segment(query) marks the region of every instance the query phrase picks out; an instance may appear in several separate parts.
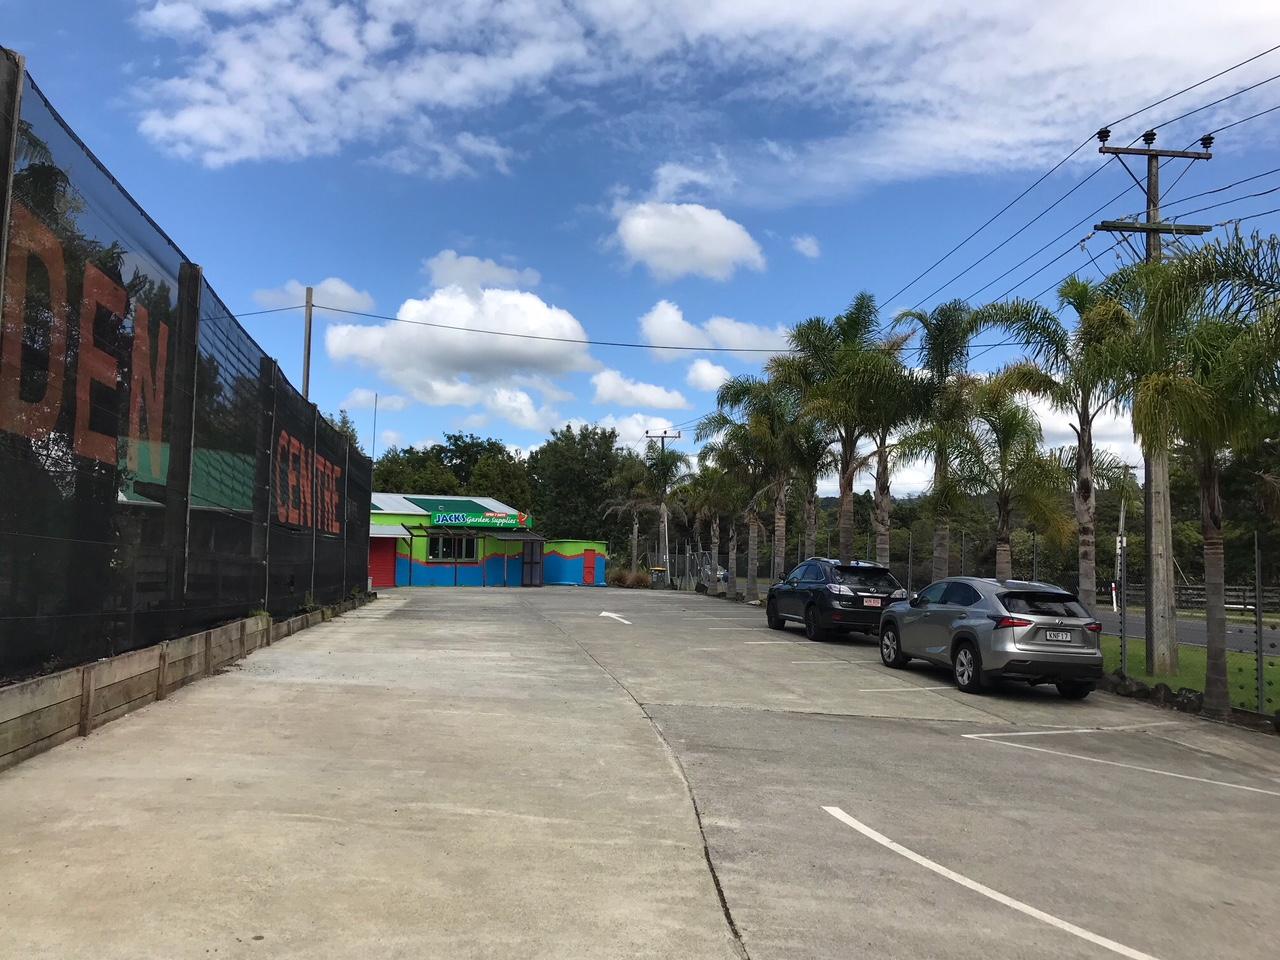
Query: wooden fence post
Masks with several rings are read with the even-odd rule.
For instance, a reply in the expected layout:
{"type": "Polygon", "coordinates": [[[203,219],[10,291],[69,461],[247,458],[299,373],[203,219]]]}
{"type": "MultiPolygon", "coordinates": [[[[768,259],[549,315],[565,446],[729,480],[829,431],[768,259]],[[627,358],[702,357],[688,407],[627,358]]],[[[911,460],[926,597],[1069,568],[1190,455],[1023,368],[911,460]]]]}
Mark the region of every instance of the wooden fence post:
{"type": "Polygon", "coordinates": [[[81,669],[81,696],[79,726],[79,736],[84,737],[91,732],[94,713],[96,663],[87,663],[81,669]]]}
{"type": "Polygon", "coordinates": [[[162,641],[158,646],[158,659],[155,697],[156,701],[165,699],[167,695],[167,672],[169,648],[169,641],[162,641]]]}

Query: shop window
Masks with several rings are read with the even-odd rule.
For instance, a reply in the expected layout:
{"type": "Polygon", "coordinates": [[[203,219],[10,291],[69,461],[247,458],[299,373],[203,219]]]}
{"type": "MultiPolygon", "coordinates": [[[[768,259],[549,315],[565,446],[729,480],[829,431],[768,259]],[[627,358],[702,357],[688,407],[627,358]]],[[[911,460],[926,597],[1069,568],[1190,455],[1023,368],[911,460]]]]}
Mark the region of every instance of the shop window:
{"type": "Polygon", "coordinates": [[[459,561],[468,562],[476,560],[476,539],[470,537],[430,536],[428,547],[428,559],[432,561],[459,561]]]}

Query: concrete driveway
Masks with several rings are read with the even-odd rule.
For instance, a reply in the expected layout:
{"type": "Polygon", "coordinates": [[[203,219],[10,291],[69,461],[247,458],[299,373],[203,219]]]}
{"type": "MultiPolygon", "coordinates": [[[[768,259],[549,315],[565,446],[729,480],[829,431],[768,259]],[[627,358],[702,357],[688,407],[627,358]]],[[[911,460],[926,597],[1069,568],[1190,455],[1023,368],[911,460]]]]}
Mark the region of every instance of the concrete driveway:
{"type": "Polygon", "coordinates": [[[0,958],[417,957],[1019,958],[1023,957],[1264,958],[1280,940],[1273,890],[1280,867],[1280,741],[1099,695],[1077,704],[1036,688],[969,698],[933,669],[884,670],[870,641],[808,644],[797,631],[767,631],[760,609],[685,594],[549,588],[541,590],[406,589],[250,657],[236,668],[0,775],[0,958]]]}

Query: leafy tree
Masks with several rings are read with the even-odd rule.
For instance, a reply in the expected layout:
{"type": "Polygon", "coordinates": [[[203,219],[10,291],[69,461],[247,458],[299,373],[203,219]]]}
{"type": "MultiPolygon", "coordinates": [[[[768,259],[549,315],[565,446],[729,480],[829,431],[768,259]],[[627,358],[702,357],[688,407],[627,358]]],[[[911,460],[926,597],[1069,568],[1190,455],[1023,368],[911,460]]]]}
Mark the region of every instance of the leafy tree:
{"type": "Polygon", "coordinates": [[[338,432],[344,436],[351,445],[357,449],[362,449],[359,438],[357,429],[353,420],[346,409],[340,409],[337,416],[327,415],[326,419],[338,432]]]}
{"type": "Polygon", "coordinates": [[[897,452],[899,459],[906,461],[932,459],[933,475],[930,493],[934,514],[934,534],[932,576],[935,581],[948,576],[950,556],[950,519],[960,500],[961,492],[954,479],[953,463],[958,439],[964,436],[968,427],[972,379],[968,373],[968,349],[970,341],[983,327],[984,320],[966,302],[955,300],[939,305],[929,312],[905,311],[896,318],[895,324],[916,326],[921,336],[919,360],[923,369],[919,408],[914,412],[913,427],[909,435],[900,440],[897,452]]]}
{"type": "Polygon", "coordinates": [[[448,433],[444,435],[445,443],[432,445],[431,451],[454,475],[464,488],[469,487],[472,481],[472,475],[480,462],[485,456],[502,458],[511,456],[510,452],[502,441],[492,438],[482,438],[474,434],[448,433]]]}
{"type": "Polygon", "coordinates": [[[465,486],[466,493],[477,496],[491,497],[523,511],[530,510],[534,499],[526,462],[503,447],[501,452],[492,452],[482,455],[471,471],[470,480],[465,486]]]}
{"type": "Polygon", "coordinates": [[[577,427],[567,426],[552,431],[548,441],[531,453],[527,461],[529,477],[533,490],[534,513],[540,530],[549,538],[562,537],[611,540],[618,534],[617,521],[604,516],[600,508],[601,494],[616,471],[619,460],[616,430],[585,425],[577,427]]]}
{"type": "Polygon", "coordinates": [[[412,494],[452,495],[461,493],[461,485],[456,477],[430,449],[422,449],[411,446],[403,449],[392,447],[382,453],[375,464],[373,474],[373,488],[381,492],[412,494]]]}

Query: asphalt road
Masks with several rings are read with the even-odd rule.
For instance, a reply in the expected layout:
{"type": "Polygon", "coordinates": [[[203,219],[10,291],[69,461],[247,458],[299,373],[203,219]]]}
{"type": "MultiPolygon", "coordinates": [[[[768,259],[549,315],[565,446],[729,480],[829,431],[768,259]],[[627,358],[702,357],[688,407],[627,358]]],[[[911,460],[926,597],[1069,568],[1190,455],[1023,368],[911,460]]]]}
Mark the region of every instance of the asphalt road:
{"type": "Polygon", "coordinates": [[[1049,689],[1012,688],[982,697],[961,695],[938,669],[885,670],[868,640],[809,643],[796,631],[768,631],[760,609],[679,593],[550,588],[541,590],[406,589],[247,658],[241,665],[0,775],[0,958],[176,958],[721,958],[738,960],[1105,958],[1188,960],[1272,957],[1280,933],[1273,892],[1280,867],[1280,738],[1215,725],[1102,694],[1070,703],[1049,689]]]}
{"type": "MultiPolygon", "coordinates": [[[[1253,623],[1245,624],[1229,620],[1227,624],[1227,649],[1252,653],[1256,650],[1257,636],[1253,623]]],[[[1204,646],[1207,642],[1207,624],[1203,618],[1182,618],[1177,619],[1177,635],[1180,643],[1204,646]]],[[[1277,625],[1277,617],[1273,614],[1264,618],[1263,642],[1265,654],[1280,656],[1280,629],[1277,625]]],[[[1142,613],[1132,614],[1127,617],[1126,632],[1130,638],[1145,639],[1145,625],[1142,613]]],[[[1120,615],[1104,608],[1097,615],[1107,633],[1118,636],[1120,628],[1120,615]]]]}

